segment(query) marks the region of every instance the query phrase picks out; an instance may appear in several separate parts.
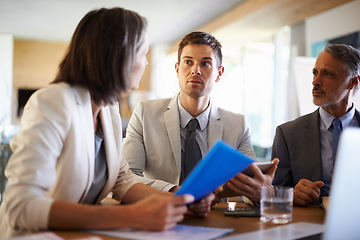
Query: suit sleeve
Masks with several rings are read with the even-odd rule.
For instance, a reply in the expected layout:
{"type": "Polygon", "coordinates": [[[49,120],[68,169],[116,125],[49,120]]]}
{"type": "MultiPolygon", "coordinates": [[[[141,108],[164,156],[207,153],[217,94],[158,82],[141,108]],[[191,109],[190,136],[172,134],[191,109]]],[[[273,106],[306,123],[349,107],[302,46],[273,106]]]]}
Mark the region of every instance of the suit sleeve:
{"type": "Polygon", "coordinates": [[[144,111],[144,107],[142,102],[140,102],[135,109],[132,115],[127,128],[126,132],[126,136],[123,142],[123,158],[129,165],[132,172],[137,175],[136,180],[140,182],[155,188],[162,191],[168,191],[176,185],[161,180],[157,180],[144,177],[144,173],[146,166],[147,157],[146,154],[146,150],[144,142],[144,124],[143,119],[144,111]]]}
{"type": "Polygon", "coordinates": [[[143,111],[143,106],[140,102],[135,109],[131,117],[126,130],[126,135],[123,142],[123,157],[128,163],[132,172],[140,176],[144,176],[144,172],[146,164],[146,155],[144,143],[143,132],[143,123],[142,119],[143,111]]]}
{"type": "Polygon", "coordinates": [[[6,171],[8,182],[4,195],[4,205],[8,222],[13,229],[30,230],[39,230],[48,228],[48,218],[53,200],[46,197],[46,193],[50,190],[55,181],[57,160],[62,150],[65,135],[67,131],[67,115],[69,111],[65,106],[64,99],[52,92],[48,93],[54,97],[49,98],[46,92],[41,91],[44,94],[39,94],[40,90],[32,96],[25,108],[20,131],[11,139],[11,147],[14,152],[9,161],[6,171]]]}
{"type": "Polygon", "coordinates": [[[249,128],[246,123],[245,118],[246,117],[242,116],[243,127],[244,131],[240,141],[240,143],[238,146],[238,150],[245,154],[246,155],[256,160],[256,155],[253,148],[251,141],[251,137],[249,128]]]}
{"type": "Polygon", "coordinates": [[[291,164],[289,152],[287,143],[282,130],[281,126],[276,127],[276,131],[273,143],[272,150],[272,160],[273,158],[277,158],[280,160],[273,180],[273,185],[294,186],[292,175],[291,164]]]}

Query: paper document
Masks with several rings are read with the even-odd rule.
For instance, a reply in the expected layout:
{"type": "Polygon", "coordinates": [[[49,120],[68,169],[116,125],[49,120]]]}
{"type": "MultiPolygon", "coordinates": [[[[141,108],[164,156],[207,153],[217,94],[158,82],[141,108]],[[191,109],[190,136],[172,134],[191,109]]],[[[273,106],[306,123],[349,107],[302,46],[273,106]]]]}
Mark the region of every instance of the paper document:
{"type": "Polygon", "coordinates": [[[165,239],[178,240],[201,239],[205,240],[210,239],[214,239],[225,235],[233,231],[233,229],[212,228],[208,227],[202,227],[183,225],[178,224],[173,228],[169,230],[160,232],[150,231],[145,231],[126,229],[107,230],[99,231],[87,231],[92,233],[114,237],[130,239],[143,240],[160,240],[165,239]]]}
{"type": "Polygon", "coordinates": [[[297,223],[289,224],[268,229],[260,230],[242,234],[233,235],[228,237],[220,238],[222,240],[236,240],[241,239],[262,240],[288,240],[299,239],[319,234],[323,233],[325,230],[325,225],[321,224],[308,223],[304,222],[299,222],[297,223]]]}
{"type": "Polygon", "coordinates": [[[238,173],[242,171],[255,161],[236,149],[222,141],[218,141],[210,150],[206,156],[199,162],[185,180],[179,190],[175,195],[190,194],[195,197],[195,201],[209,194],[215,190],[233,177],[238,173]]]}
{"type": "Polygon", "coordinates": [[[42,233],[37,233],[21,236],[11,238],[8,240],[65,240],[56,234],[52,232],[40,232],[42,233]]]}

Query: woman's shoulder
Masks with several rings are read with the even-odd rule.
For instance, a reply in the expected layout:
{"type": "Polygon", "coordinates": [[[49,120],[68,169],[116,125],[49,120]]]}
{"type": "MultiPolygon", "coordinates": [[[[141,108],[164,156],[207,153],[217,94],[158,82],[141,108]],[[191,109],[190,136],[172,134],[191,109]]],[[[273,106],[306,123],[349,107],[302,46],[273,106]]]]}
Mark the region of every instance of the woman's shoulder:
{"type": "Polygon", "coordinates": [[[33,96],[30,97],[35,98],[49,98],[49,100],[54,99],[58,99],[65,95],[69,95],[67,94],[71,93],[71,87],[69,84],[63,83],[57,83],[55,84],[51,84],[42,88],[41,88],[34,93],[33,96]]]}
{"type": "Polygon", "coordinates": [[[74,102],[82,104],[90,103],[91,104],[89,92],[85,89],[81,87],[73,86],[66,83],[55,83],[42,88],[35,92],[31,98],[34,98],[44,103],[49,104],[53,103],[58,104],[71,104],[74,102]]]}
{"type": "Polygon", "coordinates": [[[91,106],[91,101],[89,96],[88,91],[73,87],[68,84],[64,83],[58,83],[54,84],[51,84],[36,91],[30,98],[24,109],[25,111],[31,109],[40,113],[47,113],[48,116],[52,114],[56,115],[63,114],[64,117],[72,112],[76,109],[75,106],[80,105],[87,105],[91,106]]]}

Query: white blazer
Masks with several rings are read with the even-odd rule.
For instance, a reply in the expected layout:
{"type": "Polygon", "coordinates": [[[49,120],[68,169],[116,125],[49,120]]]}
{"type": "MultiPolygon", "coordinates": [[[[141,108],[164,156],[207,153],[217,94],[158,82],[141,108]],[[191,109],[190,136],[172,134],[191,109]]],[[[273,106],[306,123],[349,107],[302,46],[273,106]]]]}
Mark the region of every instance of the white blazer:
{"type": "MultiPolygon", "coordinates": [[[[72,87],[64,83],[59,84],[53,84],[34,93],[29,100],[25,108],[22,118],[20,131],[12,139],[10,145],[13,151],[6,170],[6,175],[8,179],[7,187],[4,193],[4,200],[0,208],[0,238],[9,237],[32,230],[42,230],[47,229],[50,209],[53,200],[67,201],[81,203],[86,195],[92,183],[94,175],[95,146],[94,139],[94,129],[90,95],[88,91],[80,87],[72,87]]],[[[104,140],[108,170],[108,180],[96,202],[100,201],[113,189],[113,197],[120,201],[125,193],[135,182],[127,163],[121,160],[122,128],[118,105],[114,105],[101,108],[100,117],[104,135],[104,140]]]]}

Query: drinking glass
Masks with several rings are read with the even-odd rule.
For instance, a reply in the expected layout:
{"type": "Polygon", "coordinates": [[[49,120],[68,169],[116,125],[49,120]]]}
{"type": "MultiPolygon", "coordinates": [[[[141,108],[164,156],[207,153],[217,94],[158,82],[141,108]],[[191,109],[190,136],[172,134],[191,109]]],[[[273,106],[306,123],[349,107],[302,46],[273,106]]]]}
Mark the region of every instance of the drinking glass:
{"type": "Polygon", "coordinates": [[[292,221],[293,199],[293,187],[277,186],[262,186],[261,191],[260,210],[261,216],[260,220],[264,222],[271,221],[276,224],[285,224],[292,221]]]}

